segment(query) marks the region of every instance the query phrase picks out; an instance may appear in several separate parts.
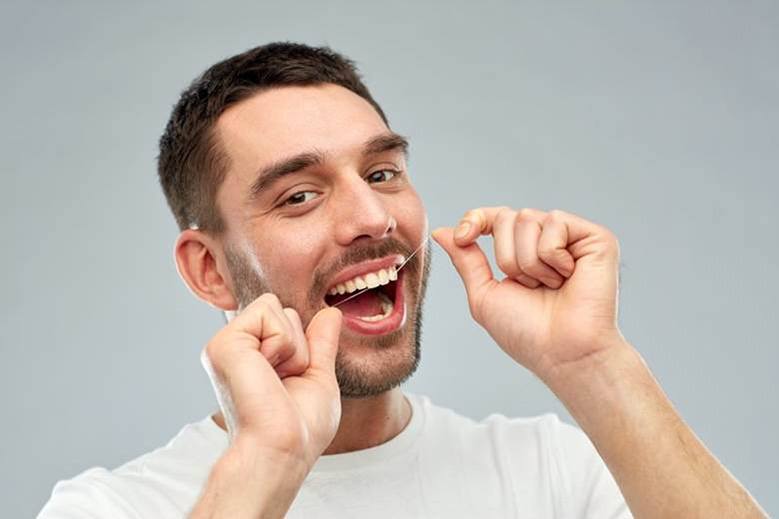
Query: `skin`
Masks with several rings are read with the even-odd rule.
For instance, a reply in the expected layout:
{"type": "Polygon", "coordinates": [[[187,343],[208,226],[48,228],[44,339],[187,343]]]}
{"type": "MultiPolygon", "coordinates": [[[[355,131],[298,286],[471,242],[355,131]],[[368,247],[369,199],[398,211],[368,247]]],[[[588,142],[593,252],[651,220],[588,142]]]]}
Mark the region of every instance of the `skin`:
{"type": "MultiPolygon", "coordinates": [[[[180,273],[197,296],[222,310],[240,313],[207,344],[202,357],[214,385],[222,412],[216,418],[231,434],[231,445],[213,469],[192,517],[283,517],[319,455],[366,448],[395,437],[409,421],[409,408],[397,387],[367,398],[343,398],[336,371],[349,372],[379,388],[385,372],[401,375],[413,372],[413,329],[408,322],[390,338],[366,337],[343,327],[339,310],[325,309],[311,291],[318,274],[332,275],[350,251],[394,240],[412,249],[423,240],[427,227],[423,207],[407,178],[391,185],[366,182],[366,173],[386,161],[398,166],[403,156],[364,158],[359,152],[366,139],[388,129],[367,102],[338,86],[272,89],[245,100],[224,113],[216,125],[232,164],[217,199],[227,224],[226,235],[217,239],[194,229],[182,232],[175,250],[180,273]],[[317,193],[304,211],[244,201],[259,167],[311,148],[326,151],[327,162],[282,186],[283,195],[309,190],[317,193]],[[235,262],[227,259],[234,252],[268,293],[248,302],[236,285],[235,262]]],[[[557,394],[602,455],[635,517],[765,517],[764,513],[740,484],[715,459],[679,417],[639,355],[617,328],[619,246],[616,237],[606,228],[564,211],[483,207],[468,211],[456,228],[436,229],[433,237],[449,256],[463,281],[472,316],[514,361],[532,371],[557,394]],[[481,235],[491,236],[501,274],[496,278],[476,240],[481,235]]],[[[423,293],[423,275],[408,276],[405,288],[413,320],[423,293]]]]}
{"type": "Polygon", "coordinates": [[[513,360],[531,370],[555,392],[593,443],[615,479],[635,518],[679,517],[768,517],[753,498],[707,449],[682,420],[639,355],[617,328],[619,246],[616,237],[606,228],[560,209],[547,212],[528,208],[517,211],[506,207],[485,207],[469,211],[456,228],[437,229],[432,236],[445,249],[463,280],[472,316],[513,360]],[[503,275],[497,279],[476,240],[481,235],[492,235],[496,261],[503,275]]]}
{"type": "MultiPolygon", "coordinates": [[[[218,135],[232,163],[216,198],[228,230],[218,239],[198,230],[184,230],[176,245],[176,259],[181,275],[195,294],[216,308],[227,311],[244,311],[251,301],[242,300],[228,259],[231,252],[257,279],[260,287],[278,298],[280,308],[295,309],[304,328],[324,305],[323,294],[311,292],[317,275],[329,279],[337,273],[345,258],[358,250],[371,251],[390,239],[398,243],[403,252],[413,251],[428,232],[424,208],[408,177],[404,154],[399,149],[366,157],[362,154],[365,141],[390,131],[371,105],[345,88],[329,85],[315,87],[286,87],[261,93],[228,109],[217,122],[218,135]],[[313,150],[321,150],[326,156],[324,163],[279,181],[253,201],[247,196],[259,170],[282,159],[313,150]],[[366,175],[385,169],[399,172],[387,182],[367,182],[366,175]],[[282,201],[301,192],[309,200],[299,205],[279,206],[282,201]]],[[[369,337],[341,328],[335,369],[370,386],[382,386],[388,379],[398,381],[406,379],[415,368],[419,357],[414,351],[414,326],[421,297],[423,280],[420,265],[426,261],[426,251],[420,251],[408,268],[405,282],[409,313],[405,326],[381,349],[375,344],[383,338],[369,337]]],[[[404,428],[410,418],[410,407],[398,387],[368,397],[343,399],[337,436],[326,446],[326,454],[366,448],[388,441],[404,428]]],[[[299,374],[309,363],[307,347],[292,348],[279,339],[261,348],[285,381],[290,374],[299,374]]],[[[230,430],[231,419],[222,410],[214,416],[217,423],[230,430]]],[[[283,322],[280,328],[294,327],[294,322],[283,322]]],[[[279,423],[269,426],[283,430],[279,423]]]]}

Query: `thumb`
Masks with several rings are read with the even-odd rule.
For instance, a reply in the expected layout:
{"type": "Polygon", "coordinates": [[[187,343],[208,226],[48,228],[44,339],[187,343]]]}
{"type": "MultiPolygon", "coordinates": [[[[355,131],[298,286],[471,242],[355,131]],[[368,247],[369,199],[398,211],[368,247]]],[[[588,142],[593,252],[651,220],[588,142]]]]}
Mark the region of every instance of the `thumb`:
{"type": "Polygon", "coordinates": [[[320,370],[333,374],[335,368],[335,359],[338,348],[342,319],[342,313],[338,308],[328,307],[315,314],[308,326],[305,333],[308,344],[310,361],[309,369],[320,370]]]}
{"type": "Polygon", "coordinates": [[[441,247],[446,251],[458,273],[463,280],[468,297],[472,301],[477,300],[476,294],[480,292],[482,288],[494,280],[493,274],[488,261],[483,251],[475,241],[464,247],[457,245],[454,240],[454,229],[449,227],[443,227],[433,231],[432,236],[441,247]]]}

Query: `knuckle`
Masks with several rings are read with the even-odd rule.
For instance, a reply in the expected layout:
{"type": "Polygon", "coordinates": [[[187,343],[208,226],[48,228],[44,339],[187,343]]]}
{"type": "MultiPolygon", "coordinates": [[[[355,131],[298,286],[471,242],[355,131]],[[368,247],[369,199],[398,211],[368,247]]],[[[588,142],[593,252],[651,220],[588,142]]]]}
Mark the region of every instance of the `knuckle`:
{"type": "Polygon", "coordinates": [[[615,247],[619,246],[618,245],[618,239],[615,233],[606,227],[599,225],[598,224],[597,229],[598,233],[606,242],[615,247]]]}
{"type": "Polygon", "coordinates": [[[467,211],[463,217],[462,220],[469,222],[473,225],[477,227],[482,227],[486,219],[485,215],[481,209],[472,209],[467,211]]]}
{"type": "Polygon", "coordinates": [[[496,213],[495,218],[495,225],[509,225],[516,221],[516,212],[512,209],[507,207],[503,207],[496,213]]]}
{"type": "Polygon", "coordinates": [[[567,213],[559,209],[552,209],[547,215],[547,221],[558,222],[564,220],[567,215],[567,213]]]}
{"type": "Polygon", "coordinates": [[[471,209],[467,211],[463,214],[463,219],[469,220],[473,220],[478,219],[480,214],[480,210],[478,209],[471,209]]]}
{"type": "Polygon", "coordinates": [[[497,209],[495,214],[497,218],[506,218],[512,216],[514,211],[509,207],[507,206],[500,206],[495,209],[497,209]]]}
{"type": "Polygon", "coordinates": [[[258,300],[263,303],[269,305],[274,305],[279,304],[279,299],[273,292],[267,292],[259,296],[258,300]]]}
{"type": "Polygon", "coordinates": [[[517,218],[521,220],[529,220],[534,218],[536,214],[536,210],[529,208],[521,208],[517,213],[517,218]]]}

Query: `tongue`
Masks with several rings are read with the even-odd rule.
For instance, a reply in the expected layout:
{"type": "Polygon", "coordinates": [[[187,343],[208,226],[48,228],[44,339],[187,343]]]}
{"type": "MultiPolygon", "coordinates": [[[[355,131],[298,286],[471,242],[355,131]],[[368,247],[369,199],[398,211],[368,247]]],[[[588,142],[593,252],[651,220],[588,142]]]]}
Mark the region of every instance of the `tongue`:
{"type": "MultiPolygon", "coordinates": [[[[367,317],[382,314],[381,301],[377,294],[377,290],[368,290],[348,300],[342,304],[337,306],[343,313],[358,317],[367,317]]],[[[342,300],[346,299],[349,295],[337,296],[342,300]]],[[[338,299],[334,298],[333,305],[338,303],[338,299]]]]}

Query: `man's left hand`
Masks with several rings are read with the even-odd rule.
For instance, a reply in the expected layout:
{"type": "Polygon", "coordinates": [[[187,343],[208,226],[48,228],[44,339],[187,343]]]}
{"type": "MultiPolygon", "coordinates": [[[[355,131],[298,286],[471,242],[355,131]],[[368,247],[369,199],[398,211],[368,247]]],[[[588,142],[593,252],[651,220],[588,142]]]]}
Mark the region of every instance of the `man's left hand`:
{"type": "Polygon", "coordinates": [[[435,230],[432,237],[446,250],[465,285],[471,313],[507,354],[545,380],[563,366],[586,358],[624,340],[618,330],[617,316],[619,248],[616,237],[607,229],[573,214],[557,210],[546,212],[534,209],[515,210],[505,207],[482,207],[467,212],[456,229],[442,228],[435,230]],[[475,240],[481,235],[492,235],[494,244],[496,263],[506,277],[501,280],[495,279],[487,258],[475,240]]]}

